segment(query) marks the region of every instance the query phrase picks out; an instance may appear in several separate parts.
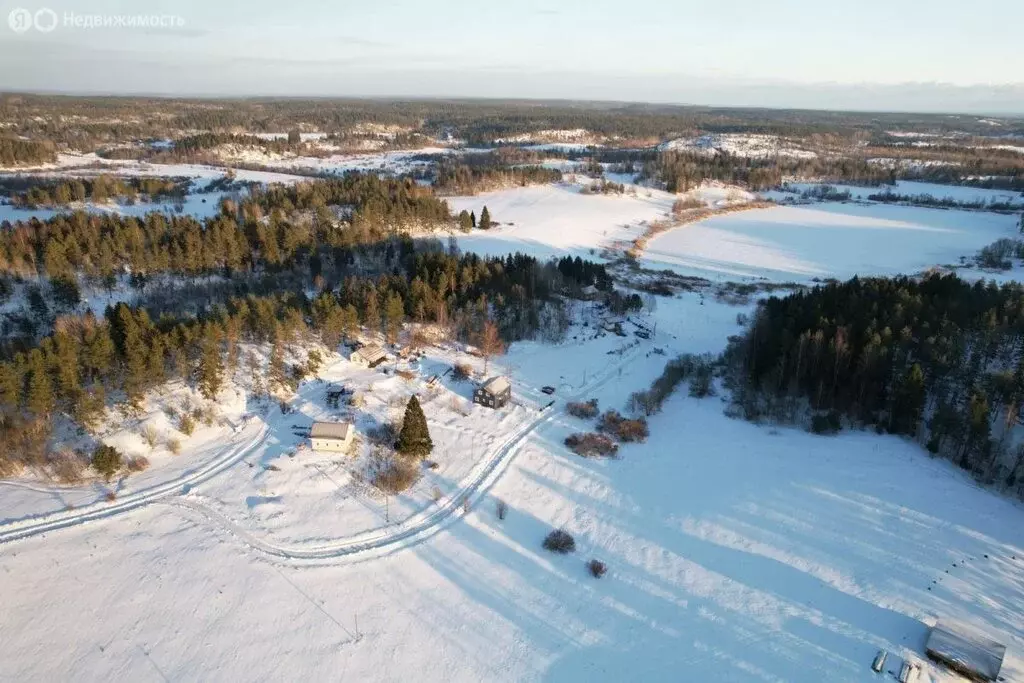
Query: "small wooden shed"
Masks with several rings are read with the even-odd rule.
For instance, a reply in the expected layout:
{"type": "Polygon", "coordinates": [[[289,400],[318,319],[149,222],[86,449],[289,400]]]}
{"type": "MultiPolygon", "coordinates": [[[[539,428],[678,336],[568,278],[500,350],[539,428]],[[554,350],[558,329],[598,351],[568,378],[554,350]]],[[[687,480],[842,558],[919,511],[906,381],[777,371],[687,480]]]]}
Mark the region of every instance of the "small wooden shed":
{"type": "Polygon", "coordinates": [[[387,357],[386,350],[376,343],[370,343],[362,346],[350,355],[350,361],[363,367],[369,368],[373,368],[379,365],[385,361],[387,357]]]}
{"type": "Polygon", "coordinates": [[[497,376],[488,380],[476,389],[474,393],[474,402],[487,407],[498,408],[505,406],[511,399],[511,384],[508,378],[503,376],[497,376]]]}
{"type": "Polygon", "coordinates": [[[352,444],[354,436],[354,428],[351,423],[343,422],[315,422],[312,426],[310,433],[310,439],[313,450],[333,452],[347,452],[352,444]]]}
{"type": "Polygon", "coordinates": [[[976,681],[985,682],[998,680],[1006,650],[1005,646],[980,635],[952,625],[940,623],[933,627],[926,644],[926,653],[930,658],[947,666],[961,675],[976,681]]]}

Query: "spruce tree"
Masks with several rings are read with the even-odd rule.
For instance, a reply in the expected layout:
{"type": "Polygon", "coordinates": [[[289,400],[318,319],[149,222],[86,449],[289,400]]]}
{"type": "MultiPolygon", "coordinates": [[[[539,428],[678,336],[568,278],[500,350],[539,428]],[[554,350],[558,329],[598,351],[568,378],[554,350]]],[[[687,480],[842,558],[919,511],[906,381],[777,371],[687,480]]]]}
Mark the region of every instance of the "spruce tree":
{"type": "Polygon", "coordinates": [[[475,212],[471,212],[470,214],[471,222],[471,227],[476,229],[477,225],[477,221],[476,217],[475,212]]]}
{"type": "Polygon", "coordinates": [[[202,346],[202,351],[198,371],[198,382],[200,393],[206,398],[211,400],[216,397],[222,387],[224,370],[221,355],[220,335],[214,325],[208,325],[205,331],[202,346]]]}
{"type": "Polygon", "coordinates": [[[93,454],[91,463],[93,468],[99,473],[109,482],[112,477],[121,469],[123,461],[121,454],[117,449],[106,444],[100,444],[96,449],[93,454]]]}
{"type": "Polygon", "coordinates": [[[480,217],[479,224],[479,228],[483,230],[487,230],[492,227],[492,223],[490,214],[488,208],[484,206],[480,217]]]}
{"type": "Polygon", "coordinates": [[[403,423],[396,449],[400,454],[421,459],[426,457],[431,453],[433,446],[425,416],[417,398],[414,394],[407,404],[403,423]]]}
{"type": "Polygon", "coordinates": [[[389,343],[395,343],[401,330],[405,315],[404,307],[402,299],[397,293],[392,292],[388,296],[385,311],[385,332],[389,343]]]}
{"type": "Polygon", "coordinates": [[[45,419],[50,413],[53,408],[53,385],[46,366],[42,352],[38,349],[34,349],[30,352],[28,365],[29,371],[26,389],[25,403],[28,410],[38,419],[45,419]]]}
{"type": "Polygon", "coordinates": [[[460,212],[458,217],[459,225],[460,229],[467,232],[472,229],[473,225],[473,218],[472,220],[468,211],[464,210],[460,212]]]}

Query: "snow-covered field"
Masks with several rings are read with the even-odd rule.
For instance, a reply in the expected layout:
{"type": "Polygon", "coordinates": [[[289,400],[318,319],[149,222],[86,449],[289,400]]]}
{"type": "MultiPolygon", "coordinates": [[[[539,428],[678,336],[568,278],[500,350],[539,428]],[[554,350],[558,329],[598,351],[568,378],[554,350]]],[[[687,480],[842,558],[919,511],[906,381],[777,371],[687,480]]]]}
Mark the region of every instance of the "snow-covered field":
{"type": "Polygon", "coordinates": [[[721,153],[748,158],[789,157],[794,158],[814,158],[818,155],[812,151],[799,148],[794,142],[770,135],[748,134],[708,134],[695,137],[680,138],[668,141],[658,146],[661,151],[684,151],[712,156],[721,153]]]}
{"type": "Polygon", "coordinates": [[[503,255],[517,251],[533,254],[541,258],[566,255],[594,256],[601,246],[614,242],[633,239],[644,231],[641,223],[662,218],[671,208],[675,196],[664,192],[639,188],[636,195],[597,195],[581,194],[579,185],[561,182],[560,184],[508,189],[467,197],[455,197],[447,200],[454,213],[464,210],[474,211],[478,217],[486,205],[493,220],[501,225],[486,231],[477,231],[457,237],[462,250],[492,255],[503,255]]]}
{"type": "MultiPolygon", "coordinates": [[[[959,202],[986,202],[1013,203],[1024,207],[1024,195],[1018,192],[980,188],[965,186],[947,185],[900,180],[893,186],[866,187],[854,185],[828,184],[839,192],[849,192],[853,199],[866,200],[868,196],[888,192],[893,194],[914,196],[929,195],[937,199],[949,198],[959,202]]],[[[793,192],[769,192],[761,193],[769,197],[779,199],[792,198],[793,193],[799,193],[818,186],[818,184],[804,183],[789,183],[786,188],[793,192]]]]}
{"type": "Polygon", "coordinates": [[[219,211],[221,199],[226,196],[239,196],[239,192],[213,192],[209,193],[189,193],[180,203],[175,201],[153,202],[139,202],[131,205],[111,202],[99,204],[92,202],[78,203],[56,209],[39,208],[35,209],[17,207],[7,204],[0,204],[0,223],[7,222],[26,221],[34,217],[40,220],[46,220],[58,214],[81,210],[93,213],[109,213],[118,215],[139,217],[152,212],[160,212],[175,215],[190,215],[201,219],[216,215],[219,211]]]}
{"type": "Polygon", "coordinates": [[[655,269],[670,268],[683,274],[725,279],[765,278],[778,281],[798,281],[828,277],[848,278],[856,274],[867,275],[915,274],[932,266],[957,264],[961,256],[969,257],[997,239],[1016,236],[1017,216],[990,213],[940,210],[888,205],[863,205],[844,203],[827,203],[808,206],[759,209],[715,217],[669,231],[652,239],[644,255],[645,265],[655,269]]]}

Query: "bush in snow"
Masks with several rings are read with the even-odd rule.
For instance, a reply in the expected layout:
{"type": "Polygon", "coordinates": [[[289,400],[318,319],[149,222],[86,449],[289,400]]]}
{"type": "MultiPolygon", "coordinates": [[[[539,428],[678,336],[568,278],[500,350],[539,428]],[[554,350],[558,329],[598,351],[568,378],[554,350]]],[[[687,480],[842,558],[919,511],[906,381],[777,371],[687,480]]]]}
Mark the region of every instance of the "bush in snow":
{"type": "Polygon", "coordinates": [[[380,490],[388,494],[394,495],[410,489],[420,479],[420,469],[416,463],[403,458],[390,458],[377,470],[372,479],[372,484],[380,490]]]}
{"type": "Polygon", "coordinates": [[[182,413],[178,421],[178,430],[187,436],[191,436],[195,429],[195,419],[188,413],[182,413]]]}
{"type": "Polygon", "coordinates": [[[149,467],[150,463],[146,457],[142,456],[136,456],[129,458],[126,462],[126,468],[129,472],[134,473],[145,471],[149,467]]]}
{"type": "Polygon", "coordinates": [[[598,415],[598,403],[597,399],[592,399],[586,402],[571,402],[567,404],[566,410],[571,415],[583,419],[592,419],[598,415]]]}
{"type": "Polygon", "coordinates": [[[176,455],[180,454],[181,450],[181,444],[180,439],[172,438],[167,441],[167,446],[168,450],[171,454],[176,455]]]}
{"type": "Polygon", "coordinates": [[[51,472],[54,478],[61,484],[76,484],[81,482],[85,466],[80,456],[73,451],[65,450],[56,454],[51,461],[50,466],[51,472]]]}
{"type": "Polygon", "coordinates": [[[592,559],[588,562],[587,567],[592,576],[596,578],[601,578],[607,573],[607,565],[601,561],[596,559],[592,559]]]}
{"type": "Polygon", "coordinates": [[[715,391],[714,389],[712,369],[708,366],[701,366],[695,373],[690,382],[689,393],[691,397],[699,398],[703,398],[714,395],[715,391]]]}
{"type": "Polygon", "coordinates": [[[114,447],[104,444],[100,444],[94,451],[91,462],[93,468],[108,481],[121,469],[123,462],[122,454],[114,447]]]}
{"type": "Polygon", "coordinates": [[[367,430],[366,435],[371,444],[393,447],[398,437],[400,426],[393,422],[385,422],[367,430]]]}
{"type": "Polygon", "coordinates": [[[649,435],[649,429],[645,418],[629,419],[624,417],[615,410],[611,410],[603,414],[598,424],[598,430],[610,434],[622,442],[643,442],[649,435]]]}
{"type": "Polygon", "coordinates": [[[585,457],[611,457],[616,455],[618,446],[611,438],[605,435],[593,433],[581,434],[577,433],[571,435],[565,439],[565,445],[576,454],[585,457]]]}
{"type": "Polygon", "coordinates": [[[453,366],[452,377],[457,381],[464,381],[470,378],[472,374],[472,368],[470,365],[462,363],[457,363],[453,366]]]}
{"type": "Polygon", "coordinates": [[[559,529],[551,531],[544,540],[543,547],[547,550],[561,554],[567,554],[575,551],[575,541],[571,534],[562,529],[559,529]]]}
{"type": "Polygon", "coordinates": [[[155,447],[158,441],[158,431],[151,425],[146,425],[140,433],[144,441],[151,449],[155,447]]]}

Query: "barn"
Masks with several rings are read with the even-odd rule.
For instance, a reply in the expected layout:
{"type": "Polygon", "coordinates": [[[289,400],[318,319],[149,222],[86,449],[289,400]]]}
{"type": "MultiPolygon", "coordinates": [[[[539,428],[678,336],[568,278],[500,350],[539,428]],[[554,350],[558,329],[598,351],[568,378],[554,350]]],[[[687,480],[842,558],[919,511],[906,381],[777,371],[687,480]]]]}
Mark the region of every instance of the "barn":
{"type": "Polygon", "coordinates": [[[1005,646],[980,635],[946,624],[941,623],[933,627],[926,644],[926,653],[930,658],[943,664],[960,674],[972,680],[983,682],[998,680],[1006,650],[1005,646]]]}
{"type": "Polygon", "coordinates": [[[379,344],[366,344],[353,352],[350,356],[350,361],[363,367],[369,368],[373,368],[379,365],[385,361],[387,357],[386,351],[379,344]]]}
{"type": "Polygon", "coordinates": [[[312,426],[310,433],[310,439],[313,450],[333,452],[347,452],[353,441],[354,435],[354,428],[351,423],[315,422],[312,426]]]}
{"type": "Polygon", "coordinates": [[[473,399],[475,403],[492,408],[499,408],[504,406],[511,400],[511,384],[507,377],[501,376],[496,376],[487,381],[475,390],[473,399]]]}

